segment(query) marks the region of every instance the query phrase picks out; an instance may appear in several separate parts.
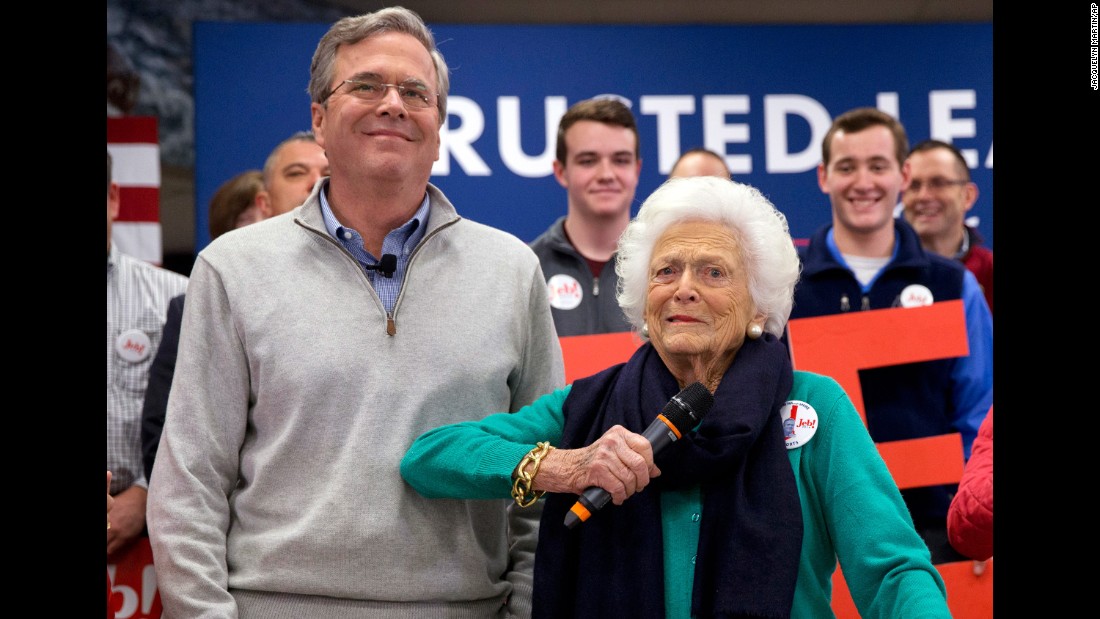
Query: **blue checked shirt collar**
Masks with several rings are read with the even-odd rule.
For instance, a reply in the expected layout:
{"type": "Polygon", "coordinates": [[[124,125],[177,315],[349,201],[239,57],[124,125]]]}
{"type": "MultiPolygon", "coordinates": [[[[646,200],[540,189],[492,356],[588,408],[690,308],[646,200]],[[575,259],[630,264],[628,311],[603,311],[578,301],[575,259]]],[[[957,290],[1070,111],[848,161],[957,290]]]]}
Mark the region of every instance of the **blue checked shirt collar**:
{"type": "MultiPolygon", "coordinates": [[[[411,218],[403,225],[389,232],[383,240],[382,254],[394,254],[397,258],[397,268],[392,278],[386,278],[376,270],[363,270],[378,294],[388,314],[392,315],[404,278],[410,254],[423,237],[426,229],[429,212],[429,199],[426,191],[421,205],[411,218]]],[[[363,248],[363,240],[359,232],[349,227],[343,226],[336,218],[327,200],[327,184],[319,193],[322,215],[327,232],[355,257],[361,266],[376,266],[380,257],[373,256],[363,248]]]]}

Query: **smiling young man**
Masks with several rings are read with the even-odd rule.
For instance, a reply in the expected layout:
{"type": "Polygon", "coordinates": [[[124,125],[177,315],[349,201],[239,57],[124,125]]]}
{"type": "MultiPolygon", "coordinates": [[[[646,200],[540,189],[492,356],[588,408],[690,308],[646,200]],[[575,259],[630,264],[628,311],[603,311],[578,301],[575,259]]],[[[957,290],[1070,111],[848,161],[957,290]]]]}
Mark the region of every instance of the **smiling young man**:
{"type": "Polygon", "coordinates": [[[628,106],[615,98],[595,98],[576,103],[567,110],[559,123],[554,176],[567,192],[567,213],[530,244],[539,259],[546,278],[555,325],[559,337],[629,331],[630,327],[615,299],[618,278],[615,272],[614,255],[619,237],[628,224],[641,169],[638,132],[634,116],[628,106]]]}
{"type": "Polygon", "coordinates": [[[301,207],[225,235],[199,253],[188,290],[175,374],[150,492],[149,528],[165,617],[308,617],[312,619],[530,616],[534,553],[540,509],[512,510],[506,500],[430,502],[401,480],[398,463],[415,436],[440,423],[477,419],[491,411],[514,411],[564,384],[562,358],[537,257],[519,238],[462,217],[429,178],[439,152],[449,79],[431,32],[413,11],[394,7],[337,21],[319,41],[310,69],[312,130],[328,157],[330,176],[317,183],[301,207]]]}
{"type": "MultiPolygon", "coordinates": [[[[799,252],[804,270],[796,289],[791,319],[912,305],[910,299],[920,298],[920,305],[962,298],[965,311],[969,352],[968,356],[861,370],[860,379],[869,433],[877,443],[961,432],[965,457],[992,402],[992,318],[974,276],[956,262],[922,249],[918,235],[905,221],[892,216],[902,190],[909,183],[908,170],[903,164],[909,147],[905,128],[893,117],[875,108],[858,108],[837,116],[823,141],[817,181],[831,202],[832,222],[819,229],[799,252]]],[[[929,547],[934,563],[966,559],[951,549],[946,537],[946,516],[954,485],[909,489],[902,492],[917,529],[929,547]]]]}

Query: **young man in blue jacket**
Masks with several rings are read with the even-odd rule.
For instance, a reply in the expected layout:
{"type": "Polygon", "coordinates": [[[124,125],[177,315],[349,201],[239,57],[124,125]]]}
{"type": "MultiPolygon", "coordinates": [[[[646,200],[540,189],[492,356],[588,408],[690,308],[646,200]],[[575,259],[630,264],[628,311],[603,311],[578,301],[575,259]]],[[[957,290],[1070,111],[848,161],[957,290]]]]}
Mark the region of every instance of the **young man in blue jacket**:
{"type": "MultiPolygon", "coordinates": [[[[868,429],[876,443],[960,432],[965,457],[992,402],[992,316],[976,279],[961,264],[922,249],[918,235],[905,221],[892,215],[909,178],[903,164],[909,148],[905,129],[894,117],[874,108],[856,108],[837,117],[824,138],[818,177],[820,189],[831,198],[832,222],[819,229],[799,252],[804,267],[795,295],[792,319],[868,310],[919,305],[959,299],[964,303],[969,351],[967,356],[861,370],[860,379],[868,429]]],[[[946,513],[956,485],[943,485],[902,490],[915,525],[930,549],[934,563],[964,560],[946,541],[946,513]]]]}

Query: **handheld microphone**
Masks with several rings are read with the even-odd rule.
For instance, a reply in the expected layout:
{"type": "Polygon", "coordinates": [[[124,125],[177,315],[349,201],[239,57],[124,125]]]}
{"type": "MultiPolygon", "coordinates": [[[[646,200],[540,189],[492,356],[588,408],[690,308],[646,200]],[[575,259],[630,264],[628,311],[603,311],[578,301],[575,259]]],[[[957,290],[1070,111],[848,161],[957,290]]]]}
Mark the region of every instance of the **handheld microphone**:
{"type": "Polygon", "coordinates": [[[368,270],[376,270],[387,278],[392,278],[397,268],[397,259],[396,255],[387,253],[382,256],[378,264],[374,265],[365,265],[364,268],[368,270]]]}
{"type": "MultiPolygon", "coordinates": [[[[642,435],[651,443],[654,458],[659,451],[680,438],[683,434],[696,426],[713,405],[714,397],[701,382],[696,382],[684,389],[670,400],[642,435]]],[[[565,526],[571,529],[581,522],[586,521],[593,513],[606,505],[611,499],[610,493],[597,486],[589,486],[566,515],[564,522],[565,526]]]]}

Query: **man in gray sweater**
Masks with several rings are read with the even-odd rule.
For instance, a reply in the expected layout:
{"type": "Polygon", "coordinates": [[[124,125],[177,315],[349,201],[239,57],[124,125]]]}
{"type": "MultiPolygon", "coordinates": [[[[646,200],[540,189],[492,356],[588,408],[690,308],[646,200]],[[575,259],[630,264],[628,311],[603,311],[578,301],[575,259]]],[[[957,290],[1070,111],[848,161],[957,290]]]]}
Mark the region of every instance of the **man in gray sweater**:
{"type": "Polygon", "coordinates": [[[427,181],[438,152],[450,78],[430,32],[415,13],[398,7],[337,21],[321,39],[311,64],[312,129],[328,156],[332,176],[319,180],[306,203],[290,212],[222,235],[199,254],[191,274],[175,376],[149,496],[149,529],[165,618],[528,617],[539,510],[503,501],[435,501],[423,498],[400,477],[399,461],[416,435],[439,425],[517,409],[565,383],[562,359],[538,259],[522,240],[462,218],[441,191],[427,181]]]}

